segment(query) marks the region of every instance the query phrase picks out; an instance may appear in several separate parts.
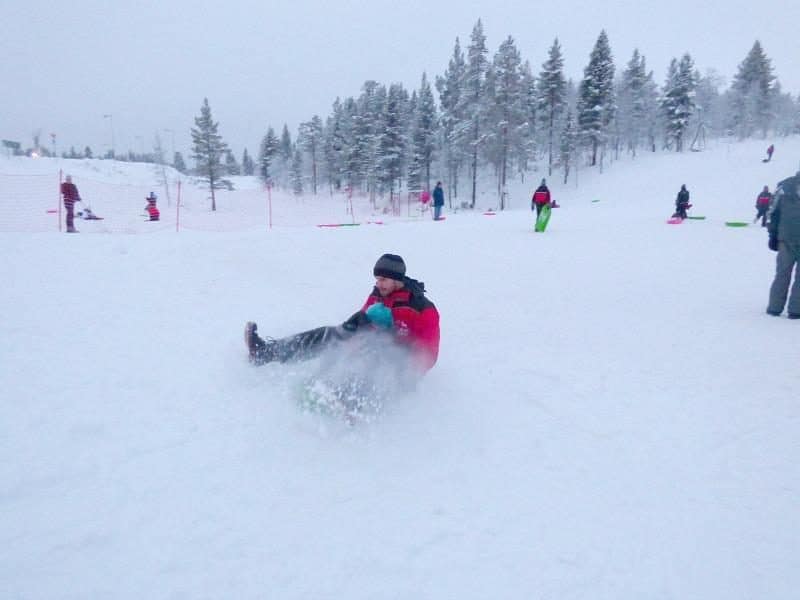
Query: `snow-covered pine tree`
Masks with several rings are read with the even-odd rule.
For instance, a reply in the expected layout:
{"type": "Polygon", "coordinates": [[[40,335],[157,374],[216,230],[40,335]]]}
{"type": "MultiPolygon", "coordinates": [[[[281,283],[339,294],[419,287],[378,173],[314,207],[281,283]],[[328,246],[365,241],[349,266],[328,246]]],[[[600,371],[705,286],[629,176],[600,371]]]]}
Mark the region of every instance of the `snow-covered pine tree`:
{"type": "Polygon", "coordinates": [[[775,115],[773,123],[774,130],[777,135],[786,136],[800,132],[800,96],[796,103],[790,93],[783,93],[779,82],[777,80],[774,85],[774,113],[775,115]]]}
{"type": "Polygon", "coordinates": [[[548,59],[543,63],[537,84],[537,111],[539,118],[539,125],[544,131],[547,140],[548,154],[548,175],[552,175],[554,155],[554,140],[560,127],[560,119],[566,107],[566,82],[563,72],[563,59],[559,42],[557,37],[549,50],[548,59]]]}
{"type": "Polygon", "coordinates": [[[492,137],[496,151],[493,162],[497,165],[499,201],[500,210],[504,210],[506,202],[506,188],[509,163],[521,153],[524,138],[522,129],[527,122],[523,103],[522,74],[522,63],[520,54],[512,37],[508,36],[501,44],[493,59],[492,69],[493,77],[493,87],[492,102],[488,112],[490,119],[487,125],[487,130],[492,137]]]}
{"type": "Polygon", "coordinates": [[[347,179],[345,165],[346,152],[348,143],[346,138],[347,124],[344,107],[338,96],[332,105],[332,113],[327,117],[323,133],[323,156],[330,189],[335,192],[342,189],[343,181],[347,179]]]}
{"type": "Polygon", "coordinates": [[[401,84],[393,83],[389,88],[382,121],[383,127],[379,135],[378,156],[378,163],[379,167],[378,176],[382,191],[388,190],[391,196],[394,192],[396,183],[399,191],[402,172],[406,138],[405,128],[408,99],[408,94],[401,84]]]}
{"type": "Polygon", "coordinates": [[[410,139],[411,149],[409,164],[409,189],[422,189],[431,190],[431,165],[433,161],[436,144],[438,125],[438,119],[435,101],[430,84],[427,79],[427,75],[423,73],[419,91],[416,97],[416,101],[412,102],[413,108],[412,127],[410,139]]]}
{"type": "Polygon", "coordinates": [[[697,142],[693,141],[691,149],[698,150],[704,136],[709,135],[722,135],[724,131],[725,116],[723,99],[720,90],[723,84],[723,79],[713,70],[708,70],[705,75],[695,74],[695,79],[697,83],[696,94],[695,110],[691,119],[689,128],[697,142]]]}
{"type": "Polygon", "coordinates": [[[368,192],[373,203],[378,190],[381,168],[381,161],[378,150],[380,140],[384,130],[384,113],[387,100],[387,91],[385,86],[374,81],[370,80],[363,85],[362,92],[357,101],[356,122],[353,151],[353,158],[357,159],[354,166],[358,173],[358,179],[368,192]]]}
{"type": "Polygon", "coordinates": [[[663,130],[663,120],[660,113],[660,97],[659,86],[655,81],[653,71],[649,70],[647,75],[644,87],[644,120],[646,124],[645,131],[645,137],[648,150],[654,153],[657,149],[657,140],[661,131],[663,130]]]}
{"type": "Polygon", "coordinates": [[[241,169],[234,156],[232,152],[229,149],[226,154],[226,174],[236,176],[241,174],[241,169]]]}
{"type": "Polygon", "coordinates": [[[250,176],[254,175],[255,171],[255,165],[253,160],[250,156],[246,147],[243,152],[242,161],[242,174],[246,176],[250,176]]]}
{"type": "Polygon", "coordinates": [[[205,97],[200,116],[195,118],[195,126],[190,130],[193,142],[193,152],[192,156],[196,162],[196,172],[200,179],[206,183],[211,191],[212,211],[216,211],[215,192],[218,188],[232,190],[233,186],[231,182],[223,177],[225,170],[222,160],[228,150],[228,146],[222,139],[218,132],[218,123],[213,121],[209,104],[205,97]]]}
{"type": "Polygon", "coordinates": [[[617,97],[617,112],[616,117],[618,124],[622,142],[630,154],[635,157],[645,135],[646,125],[646,88],[647,74],[645,57],[639,53],[639,49],[634,49],[632,56],[622,74],[617,97]]]}
{"type": "Polygon", "coordinates": [[[183,173],[187,173],[187,168],[181,152],[175,151],[173,159],[173,166],[178,172],[183,173]]]}
{"type": "Polygon", "coordinates": [[[310,159],[311,167],[311,189],[313,194],[317,195],[318,177],[318,171],[323,149],[323,130],[322,121],[319,116],[314,115],[310,121],[301,123],[298,135],[298,148],[307,153],[310,159]]]}
{"type": "Polygon", "coordinates": [[[290,177],[293,193],[298,196],[303,194],[303,160],[302,153],[299,144],[295,146],[290,167],[290,177]]]}
{"type": "Polygon", "coordinates": [[[343,103],[343,134],[344,144],[342,148],[343,155],[343,173],[351,194],[358,188],[364,189],[365,184],[364,165],[366,161],[362,153],[367,152],[361,140],[361,133],[363,126],[363,120],[359,112],[359,101],[349,96],[343,103]]]}
{"type": "Polygon", "coordinates": [[[463,115],[459,110],[464,107],[461,102],[462,86],[464,81],[466,66],[463,52],[460,47],[459,38],[456,38],[453,54],[444,75],[436,77],[436,87],[438,92],[441,112],[441,127],[439,137],[442,157],[447,175],[447,187],[450,192],[447,197],[451,200],[458,197],[459,171],[464,160],[462,150],[457,133],[462,128],[463,115]]]}
{"type": "Polygon", "coordinates": [[[590,62],[584,70],[584,77],[580,84],[578,107],[578,129],[580,138],[584,145],[591,150],[591,166],[597,165],[598,149],[605,146],[607,139],[608,129],[615,112],[614,85],[614,64],[606,31],[602,30],[590,55],[590,62]]]}
{"type": "Polygon", "coordinates": [[[683,144],[690,118],[694,112],[696,83],[693,62],[689,54],[685,53],[679,62],[675,59],[671,60],[663,92],[661,105],[665,120],[665,130],[669,148],[674,145],[675,150],[680,153],[683,149],[683,144]]]}
{"type": "Polygon", "coordinates": [[[762,136],[766,137],[773,117],[774,91],[774,84],[775,78],[770,60],[766,55],[757,39],[744,60],[740,65],[731,86],[732,114],[732,126],[740,138],[750,137],[756,129],[762,131],[762,136]]]}
{"type": "Polygon", "coordinates": [[[486,113],[485,82],[486,75],[489,68],[488,50],[481,20],[479,19],[473,28],[467,52],[467,58],[463,81],[461,85],[460,105],[458,111],[463,117],[456,132],[457,138],[464,154],[470,157],[470,164],[472,183],[470,206],[474,209],[477,193],[477,176],[479,149],[484,131],[482,120],[486,113]]]}
{"type": "Polygon", "coordinates": [[[279,141],[275,134],[274,130],[270,125],[261,143],[258,160],[260,178],[267,185],[272,185],[274,176],[273,168],[278,150],[279,141]]]}
{"type": "Polygon", "coordinates": [[[529,163],[536,160],[537,138],[538,133],[537,120],[537,110],[538,96],[536,86],[536,81],[529,62],[525,61],[521,68],[521,101],[524,120],[524,124],[520,131],[521,138],[519,152],[516,157],[517,163],[517,169],[522,181],[524,181],[525,174],[529,168],[529,163]]]}
{"type": "Polygon", "coordinates": [[[563,182],[567,184],[571,166],[576,159],[577,145],[577,132],[571,110],[568,110],[562,131],[561,131],[559,148],[560,152],[560,161],[564,174],[564,178],[563,182]]]}
{"type": "Polygon", "coordinates": [[[279,143],[275,168],[276,178],[280,183],[280,187],[286,187],[288,183],[290,170],[293,158],[293,144],[290,132],[286,123],[284,123],[279,143]]]}

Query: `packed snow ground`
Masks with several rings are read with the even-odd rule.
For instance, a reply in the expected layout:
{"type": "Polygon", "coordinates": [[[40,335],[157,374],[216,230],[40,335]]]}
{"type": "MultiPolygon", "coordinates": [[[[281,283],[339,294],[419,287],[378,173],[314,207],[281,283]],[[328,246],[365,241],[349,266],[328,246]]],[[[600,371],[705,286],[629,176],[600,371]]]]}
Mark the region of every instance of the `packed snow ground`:
{"type": "MultiPolygon", "coordinates": [[[[766,142],[715,143],[704,152],[640,157],[612,163],[603,174],[582,170],[578,186],[549,181],[559,203],[546,234],[534,234],[527,200],[539,177],[511,189],[511,210],[495,216],[449,210],[446,222],[371,214],[365,202],[355,206],[360,227],[316,228],[314,223],[351,220],[342,198],[297,199],[274,193],[278,226],[266,228],[263,193],[254,186],[231,194],[215,216],[197,199],[195,226],[176,233],[162,195],[163,223],[145,223],[140,213],[153,175],[128,164],[106,180],[104,161],[0,161],[0,173],[56,178],[59,166],[72,173],[85,199],[106,221],[78,224],[80,235],[59,234],[51,213],[35,225],[20,216],[1,233],[0,354],[0,597],[21,599],[148,598],[343,598],[752,599],[791,600],[800,588],[798,462],[800,323],[764,315],[775,259],[761,227],[729,228],[724,221],[752,221],[757,192],[798,170],[800,139],[778,140],[773,162],[762,164],[766,142]],[[299,411],[288,394],[295,367],[248,365],[241,335],[246,319],[274,337],[340,321],[357,309],[371,289],[373,261],[384,252],[400,253],[441,311],[441,359],[416,392],[387,407],[379,421],[353,428],[299,411]],[[707,219],[666,225],[681,182],[692,191],[693,213],[707,219]],[[89,181],[134,188],[126,203],[92,196],[89,181]]],[[[31,179],[0,176],[4,214],[18,213],[31,179]]],[[[37,214],[46,215],[49,200],[28,194],[37,214]]],[[[493,205],[486,191],[479,208],[493,205]]]]}

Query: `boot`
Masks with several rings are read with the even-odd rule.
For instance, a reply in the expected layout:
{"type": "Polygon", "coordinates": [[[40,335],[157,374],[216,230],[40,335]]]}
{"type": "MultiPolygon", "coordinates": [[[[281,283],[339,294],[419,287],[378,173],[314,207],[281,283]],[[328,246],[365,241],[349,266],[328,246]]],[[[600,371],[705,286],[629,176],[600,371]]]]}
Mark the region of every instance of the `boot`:
{"type": "Polygon", "coordinates": [[[246,345],[248,349],[249,361],[255,365],[261,365],[272,361],[276,359],[277,342],[271,338],[262,339],[257,333],[257,325],[253,322],[247,322],[245,327],[244,336],[246,345]]]}

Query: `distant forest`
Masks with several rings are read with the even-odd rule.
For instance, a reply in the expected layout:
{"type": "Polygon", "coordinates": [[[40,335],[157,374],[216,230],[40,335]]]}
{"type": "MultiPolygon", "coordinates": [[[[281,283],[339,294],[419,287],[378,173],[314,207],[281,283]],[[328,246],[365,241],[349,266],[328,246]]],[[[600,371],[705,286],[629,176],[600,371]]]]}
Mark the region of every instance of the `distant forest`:
{"type": "MultiPolygon", "coordinates": [[[[292,135],[285,123],[280,134],[268,126],[255,158],[246,149],[238,162],[219,135],[206,100],[192,130],[194,172],[213,188],[232,186],[224,175],[257,175],[267,184],[299,194],[350,192],[374,197],[428,191],[437,180],[443,181],[451,201],[474,207],[478,177],[494,177],[501,209],[504,205],[506,184],[513,178],[524,180],[532,172],[568,181],[578,167],[600,169],[623,156],[635,157],[642,152],[702,151],[707,138],[784,136],[800,132],[800,99],[783,92],[762,45],[756,40],[726,90],[721,77],[712,71],[701,75],[688,52],[671,60],[664,82],[656,82],[643,54],[636,49],[622,68],[616,66],[607,34],[601,31],[588,58],[582,79],[576,82],[564,77],[561,45],[556,37],[538,71],[522,58],[511,35],[491,54],[488,50],[481,20],[474,26],[465,49],[457,37],[445,71],[431,80],[423,72],[418,89],[408,91],[402,84],[365,81],[358,97],[335,98],[329,115],[311,117],[292,135]]],[[[126,158],[165,164],[159,139],[153,154],[126,158]]],[[[171,163],[181,171],[188,170],[178,152],[171,163]]]]}

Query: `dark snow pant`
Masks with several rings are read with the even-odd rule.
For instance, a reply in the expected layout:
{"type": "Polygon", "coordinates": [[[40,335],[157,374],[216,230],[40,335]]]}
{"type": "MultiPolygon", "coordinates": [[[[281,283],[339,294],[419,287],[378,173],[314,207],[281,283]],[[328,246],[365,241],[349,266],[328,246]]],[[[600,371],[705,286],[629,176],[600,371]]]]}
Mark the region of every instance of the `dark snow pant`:
{"type": "Polygon", "coordinates": [[[535,203],[536,214],[537,218],[538,218],[545,204],[535,203]]]}
{"type": "Polygon", "coordinates": [[[783,311],[788,296],[789,296],[788,313],[793,316],[800,315],[800,275],[797,266],[800,261],[800,241],[780,241],[776,261],[776,274],[770,290],[767,312],[778,315],[783,311]],[[790,295],[789,290],[793,268],[795,272],[794,281],[790,295]]]}
{"type": "Polygon", "coordinates": [[[65,200],[64,204],[66,211],[66,227],[68,232],[69,232],[74,230],[74,202],[65,200]]]}
{"type": "Polygon", "coordinates": [[[339,326],[324,326],[276,340],[275,358],[281,362],[286,362],[296,360],[308,360],[316,357],[326,348],[350,338],[354,335],[360,326],[364,325],[368,322],[364,313],[359,311],[339,326]]]}
{"type": "Polygon", "coordinates": [[[325,326],[307,331],[288,337],[276,340],[277,346],[275,350],[276,359],[282,362],[311,359],[317,356],[325,349],[352,336],[354,332],[349,332],[340,327],[325,326]]]}
{"type": "Polygon", "coordinates": [[[758,221],[759,217],[761,219],[761,223],[762,227],[766,227],[767,216],[769,205],[765,206],[761,206],[757,207],[757,214],[754,220],[754,223],[758,221]]]}

